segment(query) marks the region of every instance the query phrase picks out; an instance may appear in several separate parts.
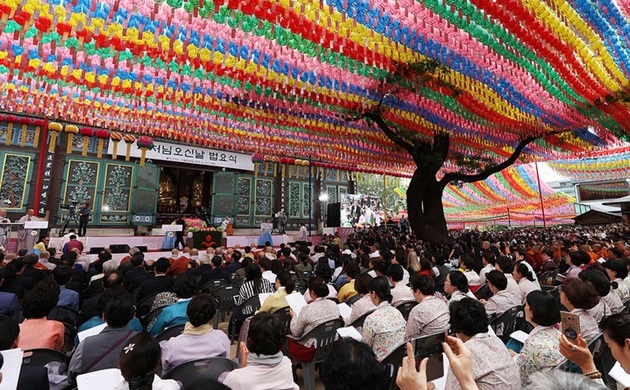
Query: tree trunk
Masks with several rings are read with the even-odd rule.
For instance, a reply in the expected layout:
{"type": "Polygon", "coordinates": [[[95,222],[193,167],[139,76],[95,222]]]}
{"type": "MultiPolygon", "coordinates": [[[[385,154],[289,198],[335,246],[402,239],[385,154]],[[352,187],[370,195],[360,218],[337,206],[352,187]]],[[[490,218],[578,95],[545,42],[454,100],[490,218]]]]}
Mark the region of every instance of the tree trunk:
{"type": "Polygon", "coordinates": [[[417,237],[425,241],[437,244],[449,242],[448,230],[444,213],[442,201],[442,197],[444,185],[437,181],[434,174],[428,173],[418,168],[414,173],[407,191],[407,204],[410,226],[417,237]]]}

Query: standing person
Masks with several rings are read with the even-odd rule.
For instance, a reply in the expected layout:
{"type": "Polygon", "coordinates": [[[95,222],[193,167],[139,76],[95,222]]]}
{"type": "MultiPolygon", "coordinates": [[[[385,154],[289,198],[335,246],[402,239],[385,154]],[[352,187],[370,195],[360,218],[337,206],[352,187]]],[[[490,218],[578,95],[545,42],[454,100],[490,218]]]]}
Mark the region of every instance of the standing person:
{"type": "Polygon", "coordinates": [[[20,218],[19,223],[22,224],[18,229],[18,249],[25,249],[29,250],[33,248],[36,243],[39,236],[39,229],[25,229],[23,225],[27,222],[39,220],[34,215],[34,209],[28,209],[26,215],[20,218]]]}
{"type": "Polygon", "coordinates": [[[300,228],[299,228],[297,241],[300,242],[304,242],[306,241],[308,236],[308,232],[304,224],[305,223],[300,223],[300,228]]]}
{"type": "Polygon", "coordinates": [[[185,222],[181,215],[180,215],[176,221],[175,220],[175,225],[179,225],[183,227],[181,231],[175,231],[176,239],[173,247],[179,249],[179,244],[181,243],[183,249],[186,246],[183,239],[185,227],[185,222]]]}
{"type": "Polygon", "coordinates": [[[79,211],[79,223],[78,234],[81,238],[82,237],[86,235],[87,225],[89,221],[91,210],[88,202],[84,202],[86,203],[83,203],[79,211]]]}
{"type": "Polygon", "coordinates": [[[7,233],[11,230],[7,228],[3,225],[6,224],[11,223],[10,219],[7,218],[7,211],[4,209],[0,209],[0,246],[4,248],[7,241],[7,233]]]}
{"type": "Polygon", "coordinates": [[[283,208],[277,215],[278,225],[279,234],[284,236],[285,232],[285,229],[286,223],[288,219],[286,214],[283,208]]]}

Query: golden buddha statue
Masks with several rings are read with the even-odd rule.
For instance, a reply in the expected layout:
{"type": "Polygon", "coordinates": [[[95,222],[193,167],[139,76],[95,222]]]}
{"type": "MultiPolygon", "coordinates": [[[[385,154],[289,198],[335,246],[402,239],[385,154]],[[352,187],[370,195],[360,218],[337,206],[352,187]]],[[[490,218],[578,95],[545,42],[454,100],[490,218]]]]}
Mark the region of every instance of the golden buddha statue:
{"type": "Polygon", "coordinates": [[[167,206],[176,206],[175,190],[173,182],[173,178],[167,173],[161,172],[160,177],[159,183],[158,202],[160,205],[167,206]]]}

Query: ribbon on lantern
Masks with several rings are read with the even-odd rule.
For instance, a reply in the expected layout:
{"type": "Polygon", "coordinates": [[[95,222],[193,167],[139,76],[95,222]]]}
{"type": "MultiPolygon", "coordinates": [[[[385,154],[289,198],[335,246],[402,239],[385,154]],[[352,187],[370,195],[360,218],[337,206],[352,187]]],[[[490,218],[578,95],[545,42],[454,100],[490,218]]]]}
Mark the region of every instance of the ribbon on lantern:
{"type": "Polygon", "coordinates": [[[56,146],[56,141],[58,134],[59,133],[63,130],[63,126],[60,123],[56,122],[50,122],[48,126],[49,130],[51,131],[50,136],[50,142],[48,152],[53,154],[56,146]]]}
{"type": "Polygon", "coordinates": [[[37,148],[39,143],[40,131],[41,133],[41,127],[45,126],[45,121],[41,119],[35,119],[32,124],[35,126],[35,133],[33,143],[34,148],[37,148]]]}
{"type": "Polygon", "coordinates": [[[119,132],[113,132],[110,134],[110,138],[113,144],[113,146],[112,159],[116,160],[117,158],[117,153],[118,143],[123,139],[123,135],[119,132]]]}
{"type": "Polygon", "coordinates": [[[154,143],[152,138],[147,136],[140,136],[137,140],[137,147],[140,148],[141,152],[140,167],[143,167],[145,162],[146,154],[148,150],[152,150],[154,147],[154,143]]]}
{"type": "Polygon", "coordinates": [[[264,172],[266,176],[269,169],[269,164],[272,160],[272,157],[268,155],[265,155],[263,158],[263,159],[265,163],[264,172]]]}
{"type": "Polygon", "coordinates": [[[79,130],[77,126],[70,124],[65,126],[64,130],[68,135],[66,151],[67,155],[72,153],[73,145],[73,138],[74,134],[78,134],[79,130]]]}
{"type": "Polygon", "coordinates": [[[125,161],[130,161],[131,147],[131,146],[135,141],[136,143],[136,138],[134,135],[130,134],[126,134],[123,139],[126,144],[126,148],[125,161]]]}
{"type": "Polygon", "coordinates": [[[288,161],[288,159],[284,157],[283,157],[279,159],[279,163],[280,163],[282,168],[281,171],[282,178],[285,178],[286,176],[286,165],[288,161]]]}
{"type": "Polygon", "coordinates": [[[32,124],[32,120],[29,118],[20,118],[20,123],[22,124],[20,142],[20,147],[24,147],[26,143],[27,129],[27,125],[32,124]]]}
{"type": "Polygon", "coordinates": [[[89,139],[94,135],[94,131],[92,128],[86,127],[82,127],[80,130],[80,135],[84,136],[83,137],[82,148],[82,156],[86,156],[87,154],[88,149],[89,145],[89,139]]]}
{"type": "Polygon", "coordinates": [[[308,177],[308,173],[310,168],[310,161],[308,160],[302,160],[302,166],[306,167],[305,168],[305,179],[307,175],[308,177]]]}
{"type": "Polygon", "coordinates": [[[98,140],[97,145],[97,156],[98,158],[102,158],[102,154],[104,145],[105,138],[106,139],[110,137],[110,133],[106,130],[100,129],[95,132],[95,135],[98,140]]]}
{"type": "Polygon", "coordinates": [[[7,131],[5,137],[5,145],[8,146],[10,145],[13,137],[13,124],[18,122],[18,118],[12,115],[8,115],[4,118],[7,123],[7,131]]]}

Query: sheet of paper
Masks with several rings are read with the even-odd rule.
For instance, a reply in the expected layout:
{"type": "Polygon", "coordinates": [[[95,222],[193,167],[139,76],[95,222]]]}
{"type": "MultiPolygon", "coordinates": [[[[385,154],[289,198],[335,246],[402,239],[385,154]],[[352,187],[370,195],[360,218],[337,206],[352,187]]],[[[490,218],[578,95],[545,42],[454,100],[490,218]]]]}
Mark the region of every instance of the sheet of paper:
{"type": "Polygon", "coordinates": [[[261,306],[263,305],[265,301],[271,294],[272,293],[260,293],[259,295],[259,299],[261,306]]]}
{"type": "Polygon", "coordinates": [[[77,376],[76,381],[78,390],[110,390],[115,388],[124,381],[119,369],[104,369],[77,376]]]}
{"type": "Polygon", "coordinates": [[[488,334],[492,336],[496,336],[496,334],[490,325],[488,327],[488,334]]]}
{"type": "Polygon", "coordinates": [[[17,388],[20,371],[22,366],[23,352],[21,349],[11,349],[9,350],[0,351],[4,360],[3,366],[0,370],[2,374],[2,381],[0,384],[0,390],[13,390],[17,388]]]}
{"type": "Polygon", "coordinates": [[[79,340],[79,342],[83,341],[87,337],[99,334],[107,325],[108,324],[104,323],[103,324],[87,329],[78,333],[77,336],[79,340]]]}
{"type": "Polygon", "coordinates": [[[337,304],[341,317],[346,318],[348,318],[350,315],[352,309],[351,308],[351,307],[344,302],[337,304]]]}
{"type": "Polygon", "coordinates": [[[524,344],[527,339],[529,335],[529,334],[526,333],[522,331],[519,330],[514,332],[509,336],[513,339],[520,342],[520,343],[524,344]]]}
{"type": "Polygon", "coordinates": [[[616,381],[621,384],[624,388],[629,387],[630,387],[630,374],[626,373],[624,369],[620,366],[619,362],[617,362],[613,367],[609,373],[610,376],[616,381]]]}
{"type": "Polygon", "coordinates": [[[362,337],[361,333],[358,332],[355,327],[351,326],[347,327],[339,328],[338,327],[337,332],[340,337],[347,337],[352,338],[358,341],[361,341],[362,337]]]}
{"type": "Polygon", "coordinates": [[[301,294],[290,294],[286,296],[286,299],[290,307],[294,312],[296,316],[299,316],[299,314],[302,308],[307,305],[307,303],[304,298],[301,294]]]}

